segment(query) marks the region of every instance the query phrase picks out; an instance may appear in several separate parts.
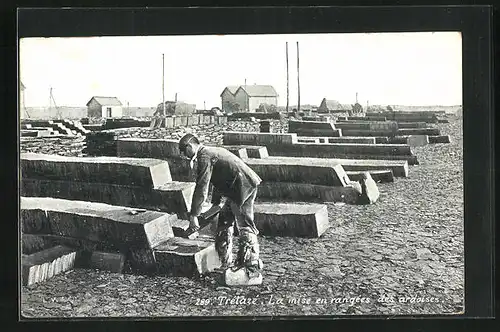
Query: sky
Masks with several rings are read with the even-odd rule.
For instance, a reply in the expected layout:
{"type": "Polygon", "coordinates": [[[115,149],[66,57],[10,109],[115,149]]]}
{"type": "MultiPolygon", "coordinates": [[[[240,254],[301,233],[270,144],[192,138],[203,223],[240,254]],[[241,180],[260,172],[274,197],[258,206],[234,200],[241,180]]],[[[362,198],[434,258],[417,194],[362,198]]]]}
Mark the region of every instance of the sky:
{"type": "Polygon", "coordinates": [[[342,103],[354,103],[358,92],[358,101],[363,105],[462,105],[462,45],[460,32],[415,32],[409,33],[292,34],[288,35],[233,35],[165,36],[43,38],[22,38],[19,44],[19,76],[26,88],[24,97],[26,107],[42,107],[50,105],[50,87],[58,106],[85,106],[92,96],[117,96],[126,107],[153,107],[162,102],[162,76],[164,56],[164,82],[165,100],[173,100],[176,92],[179,100],[198,105],[197,108],[220,106],[222,90],[230,85],[259,84],[273,85],[279,94],[278,105],[286,105],[286,42],[288,42],[289,76],[289,105],[297,105],[297,42],[299,42],[300,103],[318,105],[323,98],[336,100],[342,103]]]}

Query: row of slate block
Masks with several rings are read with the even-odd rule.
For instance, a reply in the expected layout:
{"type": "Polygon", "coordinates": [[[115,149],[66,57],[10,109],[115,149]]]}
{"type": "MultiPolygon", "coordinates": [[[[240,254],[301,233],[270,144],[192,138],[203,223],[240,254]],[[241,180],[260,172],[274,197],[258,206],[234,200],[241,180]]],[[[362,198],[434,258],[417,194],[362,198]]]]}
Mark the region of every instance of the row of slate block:
{"type": "Polygon", "coordinates": [[[395,121],[341,121],[322,120],[318,121],[290,120],[288,124],[288,133],[295,133],[299,136],[312,137],[331,137],[335,138],[346,137],[389,137],[415,135],[439,136],[440,132],[438,128],[429,128],[425,122],[416,122],[405,123],[400,127],[399,123],[395,121]],[[412,125],[417,123],[419,126],[412,125]],[[423,123],[425,126],[420,125],[423,123]]]}
{"type": "Polygon", "coordinates": [[[194,114],[187,116],[168,116],[156,117],[151,120],[150,124],[150,128],[174,128],[183,126],[184,127],[195,125],[210,124],[225,124],[229,119],[225,116],[217,116],[202,114],[194,114]]]}
{"type": "MultiPolygon", "coordinates": [[[[263,142],[266,138],[271,141],[290,138],[290,134],[250,133],[263,140],[254,140],[252,145],[246,145],[244,141],[237,145],[222,145],[227,149],[243,159],[263,180],[259,187],[257,198],[262,200],[283,201],[336,201],[351,204],[365,204],[366,200],[372,203],[378,199],[378,190],[375,185],[372,191],[374,195],[363,192],[363,184],[356,181],[351,181],[343,167],[348,167],[350,171],[369,171],[374,170],[387,172],[383,177],[392,179],[392,174],[399,176],[407,176],[408,164],[407,160],[395,161],[385,161],[313,158],[281,157],[270,156],[267,150],[270,145],[263,142]]],[[[184,181],[190,177],[188,165],[189,161],[180,157],[177,140],[167,139],[153,139],[127,138],[118,140],[118,157],[124,157],[145,158],[150,157],[167,161],[172,172],[173,180],[184,181]]]]}
{"type": "Polygon", "coordinates": [[[381,144],[359,143],[321,143],[302,141],[301,143],[296,133],[279,134],[275,133],[230,132],[223,132],[223,145],[266,145],[269,155],[273,156],[294,157],[358,159],[399,160],[405,160],[411,165],[417,165],[419,161],[408,144],[381,144]]]}
{"type": "MultiPolygon", "coordinates": [[[[219,263],[213,245],[213,239],[209,236],[192,240],[183,238],[188,222],[180,217],[189,208],[194,183],[177,183],[171,180],[168,163],[160,160],[132,158],[84,158],[29,154],[21,154],[22,182],[21,218],[23,238],[23,267],[25,284],[43,280],[54,275],[41,265],[60,264],[55,261],[64,255],[54,258],[54,252],[75,252],[70,265],[65,263],[65,268],[52,270],[61,271],[71,266],[104,268],[119,272],[124,265],[127,270],[140,273],[160,273],[170,275],[190,275],[212,271],[219,263]],[[62,245],[64,249],[53,249],[62,245]],[[152,211],[153,207],[161,211],[152,211]]],[[[326,206],[318,204],[303,205],[258,203],[255,207],[256,223],[263,234],[271,235],[316,237],[321,235],[328,226],[326,206]]]]}

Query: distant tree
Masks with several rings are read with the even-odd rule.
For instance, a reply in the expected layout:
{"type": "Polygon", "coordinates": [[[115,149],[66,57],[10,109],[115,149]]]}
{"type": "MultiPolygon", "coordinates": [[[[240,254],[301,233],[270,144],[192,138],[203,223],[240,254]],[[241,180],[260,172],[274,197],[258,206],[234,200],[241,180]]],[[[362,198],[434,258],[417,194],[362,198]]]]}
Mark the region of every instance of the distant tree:
{"type": "Polygon", "coordinates": [[[389,104],[386,109],[389,111],[393,111],[393,109],[389,104]]]}

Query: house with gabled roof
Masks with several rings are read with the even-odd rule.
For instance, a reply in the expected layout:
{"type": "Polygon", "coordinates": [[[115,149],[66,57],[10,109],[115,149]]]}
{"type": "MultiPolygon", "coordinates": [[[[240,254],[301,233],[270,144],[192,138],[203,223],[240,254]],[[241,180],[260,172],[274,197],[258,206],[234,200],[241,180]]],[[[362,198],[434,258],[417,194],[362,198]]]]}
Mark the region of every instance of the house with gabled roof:
{"type": "Polygon", "coordinates": [[[230,109],[232,105],[237,105],[237,109],[240,111],[249,112],[255,112],[261,104],[272,105],[277,106],[278,100],[278,95],[274,87],[270,85],[259,85],[256,84],[252,85],[230,86],[225,88],[221,94],[222,104],[223,111],[235,111],[230,109]]]}
{"type": "Polygon", "coordinates": [[[123,105],[117,97],[113,97],[93,96],[86,105],[87,106],[88,114],[87,116],[90,118],[114,118],[123,116],[123,105]]]}

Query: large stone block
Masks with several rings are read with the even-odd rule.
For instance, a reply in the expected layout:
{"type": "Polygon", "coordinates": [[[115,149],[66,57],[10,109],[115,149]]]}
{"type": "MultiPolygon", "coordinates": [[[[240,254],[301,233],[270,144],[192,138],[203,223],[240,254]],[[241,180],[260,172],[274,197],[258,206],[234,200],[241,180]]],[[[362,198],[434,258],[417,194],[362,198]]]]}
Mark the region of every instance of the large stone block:
{"type": "MultiPolygon", "coordinates": [[[[382,170],[390,169],[396,177],[408,177],[408,162],[405,160],[379,160],[369,159],[363,160],[359,159],[341,159],[319,158],[305,158],[283,157],[270,157],[266,160],[272,160],[276,163],[294,163],[297,165],[331,166],[332,166],[341,164],[345,171],[359,171],[382,170]]],[[[258,162],[254,159],[250,159],[246,162],[258,162]]]]}
{"type": "Polygon", "coordinates": [[[371,128],[370,122],[361,122],[363,123],[357,122],[337,122],[336,124],[335,122],[335,127],[344,130],[354,129],[357,130],[370,130],[371,128]]]}
{"type": "Polygon", "coordinates": [[[125,255],[121,253],[115,252],[111,252],[93,251],[90,256],[88,263],[88,268],[96,269],[118,273],[122,273],[123,271],[125,260],[125,255]]]}
{"type": "Polygon", "coordinates": [[[403,136],[408,135],[424,135],[435,136],[440,135],[440,131],[439,128],[403,128],[398,130],[397,135],[403,136]]]}
{"type": "Polygon", "coordinates": [[[177,219],[177,216],[154,211],[133,212],[134,209],[100,203],[49,198],[44,198],[21,197],[21,210],[39,210],[44,211],[51,227],[52,234],[61,236],[78,238],[107,243],[118,246],[124,245],[142,248],[151,248],[173,236],[170,221],[177,219]]]}
{"type": "Polygon", "coordinates": [[[189,160],[184,158],[168,157],[163,159],[168,162],[173,181],[186,182],[191,182],[195,181],[196,169],[196,163],[194,164],[195,168],[193,169],[190,168],[189,160]]]}
{"type": "Polygon", "coordinates": [[[371,116],[359,117],[353,116],[351,117],[347,117],[347,120],[341,120],[344,121],[385,121],[387,120],[386,117],[380,116],[371,116]]]}
{"type": "Polygon", "coordinates": [[[22,271],[22,277],[23,285],[32,285],[39,282],[42,282],[62,272],[68,271],[73,268],[76,256],[76,250],[61,246],[57,246],[28,255],[22,255],[21,259],[22,271]]]}
{"type": "Polygon", "coordinates": [[[20,220],[22,233],[39,234],[49,234],[52,232],[51,225],[49,221],[48,216],[45,210],[41,208],[33,208],[25,210],[21,209],[20,214],[20,220]]]}
{"type": "Polygon", "coordinates": [[[53,247],[53,245],[51,245],[45,240],[43,236],[35,234],[22,234],[21,241],[22,254],[27,255],[33,254],[33,253],[37,252],[42,251],[51,247],[53,247]]]}
{"type": "MultiPolygon", "coordinates": [[[[374,181],[378,183],[383,183],[394,182],[394,176],[392,170],[371,170],[369,172],[374,181]]],[[[360,181],[363,177],[363,173],[367,172],[365,171],[346,171],[346,173],[351,181],[360,181]]]]}
{"type": "Polygon", "coordinates": [[[365,137],[371,137],[384,136],[389,137],[394,135],[395,133],[391,130],[371,130],[357,129],[343,129],[342,132],[342,136],[346,136],[365,137]]]}
{"type": "MultiPolygon", "coordinates": [[[[95,183],[63,181],[39,180],[35,179],[22,179],[21,195],[28,197],[47,197],[105,203],[113,205],[140,208],[148,209],[181,215],[190,210],[195,183],[191,182],[181,182],[173,181],[156,187],[152,189],[136,186],[126,186],[101,183],[95,183]]],[[[41,231],[30,231],[30,233],[38,233],[41,231]]],[[[39,217],[33,220],[41,220],[39,217]]]]}
{"type": "Polygon", "coordinates": [[[413,147],[414,146],[424,146],[429,144],[429,136],[425,135],[409,135],[407,140],[407,144],[413,147]]]}
{"type": "Polygon", "coordinates": [[[173,276],[191,276],[209,273],[213,271],[221,265],[220,261],[213,242],[196,239],[193,240],[175,237],[168,240],[154,248],[154,253],[158,266],[158,273],[173,276]]]}
{"type": "Polygon", "coordinates": [[[290,144],[297,143],[297,135],[293,133],[284,134],[272,133],[248,132],[235,132],[227,131],[223,133],[223,145],[260,145],[267,146],[271,144],[290,144]]]}
{"type": "Polygon", "coordinates": [[[398,126],[400,129],[415,128],[425,128],[429,125],[425,122],[398,122],[398,126]]]}
{"type": "Polygon", "coordinates": [[[450,143],[450,136],[448,135],[442,135],[438,136],[429,136],[429,143],[433,144],[440,143],[450,143]]]}
{"type": "Polygon", "coordinates": [[[289,129],[289,132],[295,133],[299,136],[320,137],[341,137],[342,135],[342,129],[331,129],[327,130],[323,129],[314,129],[302,128],[298,128],[291,131],[289,129]]]}
{"type": "Polygon", "coordinates": [[[182,156],[178,147],[179,140],[169,139],[158,139],[136,138],[121,138],[117,140],[117,149],[119,157],[126,157],[149,158],[164,159],[170,157],[178,158],[182,156]]]}
{"type": "Polygon", "coordinates": [[[127,252],[128,250],[126,245],[117,246],[112,244],[101,242],[97,242],[84,239],[47,234],[22,234],[22,254],[31,254],[35,252],[40,251],[57,246],[62,246],[73,249],[78,252],[75,261],[75,268],[86,268],[89,266],[89,262],[92,252],[96,251],[100,251],[119,252],[117,251],[127,252]]]}
{"type": "Polygon", "coordinates": [[[259,231],[262,235],[275,236],[312,237],[319,237],[325,232],[329,225],[328,215],[326,206],[321,204],[297,204],[275,203],[256,203],[254,209],[255,223],[259,231]]]}
{"type": "Polygon", "coordinates": [[[309,137],[298,137],[298,143],[320,143],[320,139],[319,138],[309,137]]]}
{"type": "Polygon", "coordinates": [[[126,262],[127,270],[133,273],[148,275],[153,275],[158,272],[158,268],[155,256],[154,250],[151,248],[142,248],[132,247],[127,250],[126,255],[126,262]]]}
{"type": "Polygon", "coordinates": [[[377,192],[373,196],[371,192],[364,195],[363,193],[361,183],[353,181],[347,186],[341,187],[298,183],[276,182],[262,182],[259,186],[257,197],[261,200],[280,201],[295,202],[299,201],[308,202],[340,202],[353,205],[365,204],[367,194],[371,195],[368,197],[377,196],[377,192]]]}
{"type": "MultiPolygon", "coordinates": [[[[335,155],[335,157],[320,157],[316,159],[335,159],[358,160],[367,160],[390,161],[406,161],[410,165],[418,165],[419,163],[417,155],[368,155],[348,154],[340,153],[335,155]]],[[[286,153],[282,153],[277,155],[275,154],[271,155],[271,157],[279,157],[298,158],[302,158],[315,159],[319,156],[310,156],[312,157],[305,156],[299,157],[301,156],[290,156],[286,153]]]]}
{"type": "Polygon", "coordinates": [[[152,188],[158,185],[162,185],[172,180],[168,163],[161,160],[146,158],[91,157],[68,157],[53,155],[26,153],[21,153],[21,164],[22,178],[50,180],[66,180],[96,183],[108,183],[122,185],[134,185],[152,188]]]}
{"type": "Polygon", "coordinates": [[[329,186],[347,186],[346,174],[343,168],[340,164],[332,165],[314,165],[308,164],[302,160],[293,160],[296,158],[291,158],[283,160],[267,158],[265,159],[249,159],[245,160],[246,164],[250,166],[264,181],[275,182],[287,182],[300,183],[317,184],[329,186]]]}
{"type": "Polygon", "coordinates": [[[227,150],[239,157],[239,158],[244,159],[248,158],[247,150],[245,147],[231,146],[224,146],[227,150]]]}
{"type": "Polygon", "coordinates": [[[288,123],[288,131],[292,133],[297,131],[294,130],[307,129],[316,129],[330,131],[334,131],[336,128],[334,124],[332,122],[328,121],[313,121],[305,120],[307,121],[297,120],[290,120],[288,123]]]}
{"type": "Polygon", "coordinates": [[[368,144],[376,144],[376,139],[373,137],[329,137],[328,139],[328,143],[349,143],[368,144]]]}
{"type": "Polygon", "coordinates": [[[271,156],[305,157],[332,158],[341,158],[344,156],[373,156],[412,156],[413,154],[410,145],[400,144],[369,144],[347,143],[327,143],[323,144],[307,143],[297,143],[295,144],[287,144],[279,145],[275,144],[267,146],[268,151],[271,156]]]}
{"type": "Polygon", "coordinates": [[[437,119],[436,115],[431,112],[394,112],[372,113],[369,112],[364,115],[369,116],[384,116],[389,120],[401,122],[419,122],[436,123],[438,119],[437,119]]]}
{"type": "Polygon", "coordinates": [[[248,158],[256,158],[260,159],[267,158],[269,155],[266,147],[264,146],[260,146],[240,145],[224,145],[223,147],[230,149],[242,148],[246,148],[246,153],[248,158]]]}
{"type": "Polygon", "coordinates": [[[406,136],[397,136],[388,138],[388,144],[406,144],[412,147],[417,146],[424,146],[428,144],[429,144],[429,136],[425,135],[410,135],[406,136]]]}

